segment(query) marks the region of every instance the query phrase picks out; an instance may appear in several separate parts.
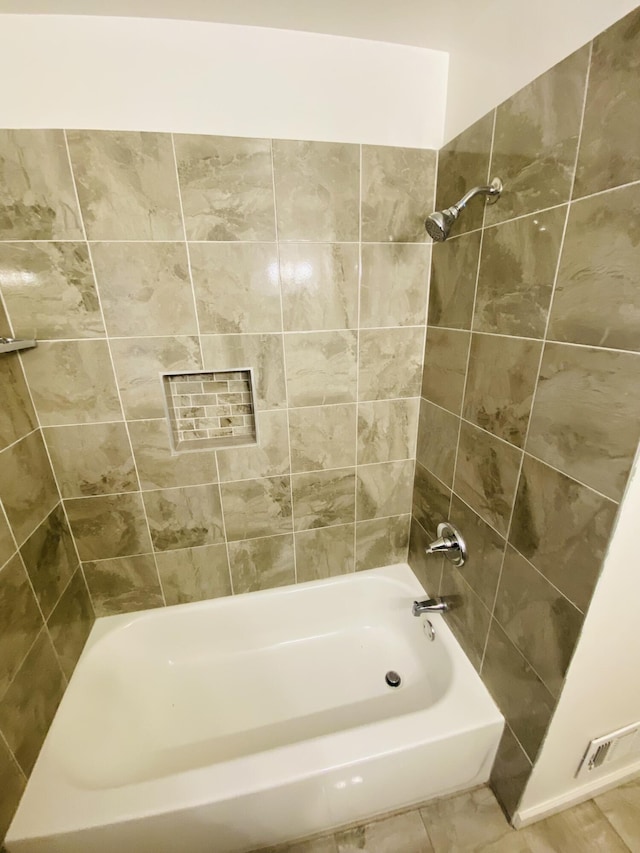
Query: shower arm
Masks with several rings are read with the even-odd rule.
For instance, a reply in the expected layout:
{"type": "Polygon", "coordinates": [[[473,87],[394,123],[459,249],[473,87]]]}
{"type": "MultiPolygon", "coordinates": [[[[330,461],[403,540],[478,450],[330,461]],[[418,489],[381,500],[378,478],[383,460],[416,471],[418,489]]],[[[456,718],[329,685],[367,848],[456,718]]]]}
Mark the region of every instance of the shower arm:
{"type": "Polygon", "coordinates": [[[480,186],[470,189],[457,203],[452,206],[459,214],[475,196],[482,194],[489,196],[488,203],[495,203],[502,192],[502,183],[499,178],[495,178],[490,185],[480,186]]]}

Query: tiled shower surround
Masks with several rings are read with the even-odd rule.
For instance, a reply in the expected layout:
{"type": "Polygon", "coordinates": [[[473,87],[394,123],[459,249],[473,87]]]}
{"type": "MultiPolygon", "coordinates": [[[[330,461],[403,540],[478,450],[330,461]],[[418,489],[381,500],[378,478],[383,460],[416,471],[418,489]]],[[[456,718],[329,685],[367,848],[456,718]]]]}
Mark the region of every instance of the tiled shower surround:
{"type": "Polygon", "coordinates": [[[493,787],[508,812],[514,811],[551,719],[600,569],[640,435],[640,45],[640,10],[635,11],[474,124],[440,151],[436,207],[450,206],[468,188],[498,175],[505,183],[505,193],[494,206],[471,203],[456,225],[454,238],[434,247],[417,454],[410,561],[431,592],[457,596],[460,607],[449,615],[449,622],[506,717],[508,725],[493,774],[493,787]],[[420,548],[434,535],[436,522],[449,516],[468,539],[471,558],[462,571],[425,558],[420,548]]]}
{"type": "Polygon", "coordinates": [[[640,431],[640,175],[638,91],[640,13],[636,12],[524,89],[446,146],[439,155],[437,207],[450,205],[470,187],[497,173],[506,183],[502,199],[489,209],[476,199],[456,224],[455,237],[434,249],[429,293],[430,252],[422,220],[433,207],[436,152],[326,143],[90,131],[2,131],[0,141],[0,333],[39,338],[38,349],[0,357],[0,836],[4,833],[95,615],[101,615],[246,591],[404,560],[412,514],[410,561],[431,592],[458,596],[462,605],[448,619],[508,719],[493,781],[503,805],[513,812],[552,713],[597,578],[640,431]],[[232,371],[253,366],[260,446],[171,455],[160,373],[232,371]],[[464,530],[473,556],[461,572],[424,557],[419,549],[448,515],[464,530]]]}
{"type": "Polygon", "coordinates": [[[405,560],[408,545],[431,249],[423,227],[424,210],[434,204],[436,152],[353,145],[145,133],[26,131],[0,131],[0,292],[10,322],[0,332],[38,338],[38,347],[21,355],[1,355],[0,456],[0,752],[1,839],[95,614],[103,615],[261,589],[405,560]],[[161,374],[205,371],[209,376],[253,367],[259,446],[172,454],[161,374]]]}

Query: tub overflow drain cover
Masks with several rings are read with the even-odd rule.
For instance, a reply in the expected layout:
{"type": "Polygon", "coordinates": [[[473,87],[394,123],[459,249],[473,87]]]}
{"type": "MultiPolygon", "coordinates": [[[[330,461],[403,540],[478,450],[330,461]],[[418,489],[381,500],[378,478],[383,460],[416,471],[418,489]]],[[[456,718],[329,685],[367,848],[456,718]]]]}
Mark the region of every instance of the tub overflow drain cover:
{"type": "Polygon", "coordinates": [[[396,687],[400,686],[401,682],[401,678],[399,674],[395,671],[388,671],[385,676],[385,680],[387,684],[391,687],[396,687]]]}

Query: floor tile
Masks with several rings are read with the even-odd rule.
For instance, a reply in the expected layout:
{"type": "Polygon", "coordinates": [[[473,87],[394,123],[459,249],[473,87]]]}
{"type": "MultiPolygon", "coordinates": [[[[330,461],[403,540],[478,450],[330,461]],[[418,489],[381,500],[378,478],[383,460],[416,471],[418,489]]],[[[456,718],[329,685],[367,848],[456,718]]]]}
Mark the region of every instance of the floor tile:
{"type": "Polygon", "coordinates": [[[632,850],[640,850],[640,776],[624,784],[604,793],[595,798],[594,801],[616,831],[632,850]]]}

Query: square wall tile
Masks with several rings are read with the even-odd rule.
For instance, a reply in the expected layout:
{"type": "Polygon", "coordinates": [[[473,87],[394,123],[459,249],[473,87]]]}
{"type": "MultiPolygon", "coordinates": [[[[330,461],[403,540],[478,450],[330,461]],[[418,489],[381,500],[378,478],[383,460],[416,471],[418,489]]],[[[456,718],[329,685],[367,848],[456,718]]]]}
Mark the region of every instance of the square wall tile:
{"type": "Polygon", "coordinates": [[[17,543],[22,544],[60,500],[59,495],[40,431],[31,434],[0,453],[0,497],[17,543]]]}
{"type": "Polygon", "coordinates": [[[640,154],[637,143],[640,133],[640,94],[637,83],[640,72],[640,9],[636,9],[594,39],[587,95],[574,193],[576,198],[640,179],[640,154]]]}
{"type": "Polygon", "coordinates": [[[165,417],[165,401],[161,374],[167,372],[189,371],[203,369],[199,339],[195,336],[176,337],[136,338],[111,340],[110,344],[116,371],[118,385],[126,417],[133,420],[140,419],[152,419],[165,417]]]}
{"type": "Polygon", "coordinates": [[[297,583],[323,579],[352,572],[355,568],[354,553],[355,536],[354,532],[355,528],[354,524],[347,524],[296,532],[295,539],[297,583]]]}
{"type": "Polygon", "coordinates": [[[356,570],[361,571],[406,562],[409,539],[410,515],[406,514],[391,518],[373,519],[357,522],[356,527],[356,570]]]}
{"type": "Polygon", "coordinates": [[[403,328],[374,330],[367,329],[360,332],[359,348],[359,399],[363,401],[415,397],[419,395],[424,343],[424,326],[403,328]]]}
{"type": "Polygon", "coordinates": [[[509,815],[513,815],[516,810],[532,769],[532,764],[528,757],[507,725],[504,730],[499,746],[495,762],[491,772],[490,783],[491,788],[499,802],[509,815]]]}
{"type": "Polygon", "coordinates": [[[223,524],[219,489],[217,485],[201,485],[145,492],[142,496],[149,524],[154,550],[165,551],[214,544],[224,541],[223,524]]]}
{"type": "Polygon", "coordinates": [[[547,577],[567,598],[584,611],[589,604],[607,547],[617,511],[617,504],[530,457],[525,455],[514,511],[510,539],[511,543],[547,577]]]}
{"type": "Polygon", "coordinates": [[[214,241],[249,240],[275,240],[274,200],[270,140],[219,136],[176,134],[174,138],[177,163],[187,236],[191,240],[214,241]]]}
{"type": "Polygon", "coordinates": [[[546,344],[526,451],[618,501],[622,496],[640,437],[640,397],[633,390],[640,385],[640,355],[556,344],[546,344]]]}
{"type": "Polygon", "coordinates": [[[294,520],[295,531],[355,522],[356,481],[354,467],[320,472],[295,474],[292,478],[294,520]]]}
{"type": "Polygon", "coordinates": [[[491,612],[477,596],[471,588],[465,581],[461,573],[445,561],[440,586],[440,595],[445,596],[449,601],[451,609],[447,616],[447,623],[458,640],[464,651],[476,670],[480,671],[491,622],[491,612]]]}
{"type": "Polygon", "coordinates": [[[454,486],[454,491],[489,524],[502,535],[506,535],[516,490],[522,453],[511,445],[494,437],[483,431],[463,422],[461,426],[454,486]]]}
{"type": "Polygon", "coordinates": [[[47,625],[59,661],[67,680],[71,677],[95,620],[95,616],[82,572],[79,568],[74,575],[61,597],[49,619],[47,625]]]}
{"type": "Polygon", "coordinates": [[[420,404],[420,415],[416,456],[419,462],[445,484],[452,487],[460,422],[458,417],[422,398],[420,404]]]}
{"type": "Polygon", "coordinates": [[[412,458],[415,453],[418,422],[419,398],[363,402],[358,405],[358,464],[393,461],[412,458]]]}
{"type": "Polygon", "coordinates": [[[152,548],[141,496],[139,493],[71,499],[65,500],[65,507],[81,560],[91,560],[150,553],[152,548]]]}
{"type": "Polygon", "coordinates": [[[263,412],[258,415],[259,441],[257,445],[218,450],[217,454],[220,478],[221,482],[284,475],[289,475],[290,471],[288,430],[287,425],[287,412],[276,410],[269,412],[263,412]]]}
{"type": "Polygon", "coordinates": [[[418,462],[415,467],[415,476],[413,490],[413,504],[412,515],[428,535],[435,539],[438,523],[448,520],[451,495],[451,490],[446,486],[418,462]]]}
{"type": "Polygon", "coordinates": [[[272,334],[251,334],[247,335],[202,335],[201,342],[205,369],[212,371],[252,367],[254,371],[254,389],[258,410],[282,408],[286,408],[287,402],[284,372],[284,357],[282,335],[272,334]]]}
{"type": "Polygon", "coordinates": [[[44,619],[48,618],[78,566],[78,560],[70,530],[61,504],[59,504],[38,527],[20,549],[21,556],[40,606],[44,619]]]}
{"type": "Polygon", "coordinates": [[[4,837],[16,810],[26,785],[26,780],[18,765],[3,740],[0,739],[0,787],[3,792],[3,796],[0,802],[0,837],[4,837]]]}
{"type": "Polygon", "coordinates": [[[584,617],[582,613],[566,598],[539,572],[510,545],[507,549],[496,602],[494,615],[507,635],[534,668],[552,694],[558,699],[562,685],[578,639],[584,617]]]}
{"type": "Polygon", "coordinates": [[[5,626],[0,635],[0,696],[2,696],[43,626],[43,620],[20,556],[16,554],[0,571],[0,624],[5,626]]]}
{"type": "Polygon", "coordinates": [[[346,404],[290,409],[288,413],[292,471],[296,473],[308,471],[349,467],[356,464],[356,404],[346,404]]]}
{"type": "Polygon", "coordinates": [[[508,723],[525,750],[530,761],[534,762],[556,705],[554,698],[525,659],[494,620],[489,635],[482,670],[482,679],[505,716],[508,723]]]}
{"type": "Polygon", "coordinates": [[[491,173],[501,178],[505,189],[497,203],[486,207],[486,222],[490,224],[563,203],[570,198],[583,104],[590,49],[588,44],[557,64],[503,103],[497,109],[491,168],[491,173]]]}
{"type": "Polygon", "coordinates": [[[414,460],[405,460],[385,463],[358,466],[357,472],[357,502],[356,517],[358,521],[376,518],[384,518],[410,512],[412,500],[414,460]]]}
{"type": "Polygon", "coordinates": [[[484,334],[473,334],[472,338],[463,410],[463,417],[499,437],[519,447],[523,446],[527,431],[542,349],[542,343],[518,338],[508,338],[484,334]]]}
{"type": "MultiPolygon", "coordinates": [[[[439,210],[450,207],[474,186],[485,185],[489,182],[489,166],[494,120],[494,111],[492,110],[444,146],[439,152],[436,202],[435,208],[439,210]]],[[[484,210],[482,204],[475,201],[455,224],[455,233],[460,234],[478,229],[482,226],[484,210]]]]}
{"type": "Polygon", "coordinates": [[[140,489],[125,423],[104,423],[46,428],[43,432],[62,497],[77,497],[134,491],[140,489]]]}
{"type": "Polygon", "coordinates": [[[184,236],[180,213],[180,203],[171,138],[169,134],[138,132],[70,130],[67,135],[76,184],[87,235],[90,240],[181,240],[184,236]]]}
{"type": "Polygon", "coordinates": [[[364,145],[362,149],[362,239],[366,241],[387,242],[424,242],[428,240],[424,224],[426,198],[427,207],[434,194],[437,152],[432,150],[364,145]]]}
{"type": "Polygon", "coordinates": [[[346,242],[359,240],[359,145],[339,143],[275,140],[273,146],[278,236],[280,240],[300,240],[346,242]]]}
{"type": "Polygon", "coordinates": [[[167,605],[179,604],[221,597],[232,594],[226,543],[181,550],[168,551],[156,554],[156,561],[167,605]]]}
{"type": "Polygon", "coordinates": [[[293,535],[280,535],[229,543],[229,557],[234,593],[238,594],[292,584],[295,582],[295,558],[293,540],[293,535]]]}
{"type": "Polygon", "coordinates": [[[105,333],[88,248],[84,242],[26,242],[22,243],[7,243],[0,245],[0,286],[16,336],[34,337],[38,340],[103,337],[105,333]]]}
{"type": "Polygon", "coordinates": [[[469,332],[435,328],[430,326],[427,330],[421,393],[423,397],[458,415],[461,409],[469,351],[470,337],[469,332]]]}
{"type": "Polygon", "coordinates": [[[200,330],[204,333],[282,332],[278,255],[275,243],[192,243],[189,248],[200,330]]]}
{"type": "Polygon", "coordinates": [[[194,334],[197,328],[187,254],[183,243],[156,243],[132,242],[128,243],[96,243],[91,250],[107,328],[110,336],[125,337],[194,334]]]}
{"type": "Polygon", "coordinates": [[[640,184],[578,201],[571,206],[551,315],[548,336],[552,339],[590,345],[640,351],[640,295],[637,283],[637,273],[640,261],[640,184]]]}
{"type": "Polygon", "coordinates": [[[477,231],[468,235],[464,235],[433,246],[432,253],[429,292],[428,321],[430,325],[458,329],[470,329],[472,319],[479,260],[481,233],[477,231]]]}
{"type": "Polygon", "coordinates": [[[356,398],[356,361],[357,333],[352,331],[336,331],[332,332],[299,333],[285,335],[285,349],[289,406],[311,406],[353,402],[356,398]]]}
{"type": "Polygon", "coordinates": [[[275,477],[221,484],[222,503],[228,542],[261,537],[291,532],[293,527],[290,477],[275,477]]]}
{"type": "Polygon", "coordinates": [[[122,420],[122,413],[107,341],[102,340],[86,340],[82,341],[57,341],[49,343],[41,343],[34,349],[28,351],[22,359],[29,386],[42,426],[122,420]]]}
{"type": "Polygon", "coordinates": [[[53,240],[57,239],[74,240],[83,238],[82,229],[63,131],[59,130],[0,130],[0,240],[53,240]]]}
{"type": "Polygon", "coordinates": [[[94,608],[98,617],[163,606],[164,602],[154,555],[148,554],[135,556],[100,560],[96,562],[88,562],[83,564],[84,571],[94,608]]]}
{"type": "Polygon", "coordinates": [[[345,243],[326,243],[318,244],[292,243],[280,245],[280,270],[284,327],[286,331],[330,330],[356,328],[358,313],[358,286],[360,265],[358,245],[345,243]]]}
{"type": "Polygon", "coordinates": [[[164,420],[151,420],[129,421],[128,427],[142,490],[171,488],[181,486],[197,485],[217,482],[218,477],[215,451],[207,450],[191,453],[174,454],[171,447],[168,422],[164,420]]]}
{"type": "Polygon", "coordinates": [[[364,328],[399,326],[413,326],[425,323],[429,275],[430,247],[423,245],[381,244],[362,244],[362,275],[360,305],[360,325],[364,328]]]}
{"type": "Polygon", "coordinates": [[[484,229],[473,327],[475,330],[510,335],[539,338],[544,336],[567,212],[564,206],[484,229]]]}
{"type": "Polygon", "coordinates": [[[36,427],[36,418],[29,393],[17,354],[4,355],[0,363],[0,386],[2,390],[2,406],[0,406],[0,450],[24,437],[36,427]]]}
{"type": "Polygon", "coordinates": [[[45,737],[65,690],[66,684],[48,634],[42,631],[0,703],[0,728],[23,772],[28,776],[32,770],[45,737]]]}

